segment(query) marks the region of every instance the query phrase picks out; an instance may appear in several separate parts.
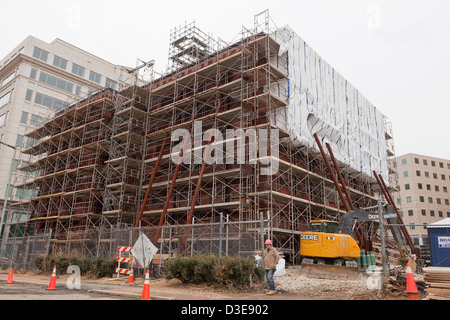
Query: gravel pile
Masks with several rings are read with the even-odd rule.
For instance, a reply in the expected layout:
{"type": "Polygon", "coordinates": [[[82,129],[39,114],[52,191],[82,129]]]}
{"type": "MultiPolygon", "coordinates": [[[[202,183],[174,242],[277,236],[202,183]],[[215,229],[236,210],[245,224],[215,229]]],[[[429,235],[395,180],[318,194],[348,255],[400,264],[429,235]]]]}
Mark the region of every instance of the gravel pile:
{"type": "Polygon", "coordinates": [[[318,298],[327,296],[327,297],[335,295],[336,299],[351,298],[356,298],[362,295],[366,295],[374,292],[373,290],[369,290],[367,286],[367,278],[362,276],[360,280],[334,280],[309,278],[303,275],[297,274],[298,271],[288,268],[285,275],[281,277],[275,277],[276,288],[284,291],[318,297],[318,298]]]}

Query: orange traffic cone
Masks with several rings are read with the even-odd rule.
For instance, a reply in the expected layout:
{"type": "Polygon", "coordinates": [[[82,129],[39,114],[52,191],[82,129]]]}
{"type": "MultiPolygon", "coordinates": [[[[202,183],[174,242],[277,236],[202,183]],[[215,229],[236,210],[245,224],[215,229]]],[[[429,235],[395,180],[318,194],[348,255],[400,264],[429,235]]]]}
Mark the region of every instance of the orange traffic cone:
{"type": "Polygon", "coordinates": [[[149,271],[147,268],[145,278],[143,291],[142,293],[141,300],[151,300],[150,297],[150,282],[149,271]]]}
{"type": "Polygon", "coordinates": [[[134,283],[133,269],[131,266],[130,276],[128,278],[128,283],[130,284],[134,283]]]}
{"type": "Polygon", "coordinates": [[[6,284],[12,284],[13,282],[13,269],[11,268],[9,273],[8,280],[7,278],[6,284]]]}
{"type": "Polygon", "coordinates": [[[55,290],[56,288],[56,264],[53,269],[52,274],[49,285],[47,289],[48,290],[55,290]]]}
{"type": "Polygon", "coordinates": [[[409,263],[407,264],[406,273],[406,278],[407,276],[406,283],[406,291],[410,300],[419,300],[418,290],[414,278],[411,268],[409,263]]]}

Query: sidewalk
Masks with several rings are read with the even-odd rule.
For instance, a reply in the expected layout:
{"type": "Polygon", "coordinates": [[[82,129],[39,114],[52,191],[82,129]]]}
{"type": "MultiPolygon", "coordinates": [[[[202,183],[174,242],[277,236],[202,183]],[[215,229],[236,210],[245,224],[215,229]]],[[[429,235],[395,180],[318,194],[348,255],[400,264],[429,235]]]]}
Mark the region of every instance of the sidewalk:
{"type": "MultiPolygon", "coordinates": [[[[305,300],[309,298],[285,292],[269,297],[262,292],[252,292],[248,293],[240,292],[233,293],[221,292],[206,288],[201,288],[193,286],[167,286],[160,280],[150,280],[150,296],[152,300],[189,300],[193,301],[208,300],[305,300]]],[[[137,278],[134,284],[127,284],[125,280],[117,280],[113,278],[111,279],[101,279],[97,280],[81,279],[81,291],[93,294],[140,299],[142,294],[143,286],[143,279],[137,278]]],[[[50,280],[50,276],[31,275],[14,274],[14,283],[27,284],[40,286],[46,290],[50,280]]],[[[56,288],[61,290],[61,295],[67,294],[69,290],[66,284],[69,275],[58,275],[56,282],[56,288]]],[[[4,286],[8,276],[6,273],[0,273],[0,285],[4,286]]],[[[69,291],[73,293],[73,289],[69,291]]]]}

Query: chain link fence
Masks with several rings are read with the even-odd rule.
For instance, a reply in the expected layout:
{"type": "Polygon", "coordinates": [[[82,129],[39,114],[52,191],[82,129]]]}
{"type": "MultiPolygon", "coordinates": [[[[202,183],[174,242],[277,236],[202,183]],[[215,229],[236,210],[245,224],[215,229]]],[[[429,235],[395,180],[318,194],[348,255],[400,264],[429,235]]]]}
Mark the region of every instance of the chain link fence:
{"type": "MultiPolygon", "coordinates": [[[[133,247],[141,233],[147,236],[158,249],[160,259],[156,264],[160,268],[164,263],[164,259],[181,256],[192,256],[204,254],[239,256],[245,256],[250,257],[257,252],[261,253],[264,248],[264,237],[267,232],[267,221],[262,220],[258,221],[207,223],[201,223],[189,225],[168,225],[161,227],[158,240],[156,238],[158,227],[126,228],[119,229],[109,228],[97,229],[84,232],[70,232],[62,236],[58,235],[46,234],[24,237],[9,237],[1,247],[2,269],[12,267],[16,269],[35,269],[34,258],[41,255],[54,255],[75,256],[79,258],[92,258],[96,257],[115,258],[119,257],[118,247],[133,247]]],[[[141,273],[139,264],[135,265],[137,274],[141,273]]]]}

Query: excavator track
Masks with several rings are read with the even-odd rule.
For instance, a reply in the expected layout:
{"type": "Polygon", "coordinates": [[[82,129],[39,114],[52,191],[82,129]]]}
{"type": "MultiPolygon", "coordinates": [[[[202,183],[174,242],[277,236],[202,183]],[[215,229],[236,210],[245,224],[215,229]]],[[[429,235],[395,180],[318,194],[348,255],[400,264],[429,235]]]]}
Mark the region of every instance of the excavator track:
{"type": "Polygon", "coordinates": [[[304,275],[310,278],[324,279],[335,280],[359,280],[360,278],[359,271],[358,267],[351,263],[344,266],[340,265],[321,264],[311,263],[311,259],[304,259],[301,265],[300,274],[304,275]]]}

